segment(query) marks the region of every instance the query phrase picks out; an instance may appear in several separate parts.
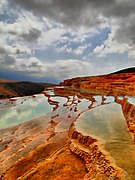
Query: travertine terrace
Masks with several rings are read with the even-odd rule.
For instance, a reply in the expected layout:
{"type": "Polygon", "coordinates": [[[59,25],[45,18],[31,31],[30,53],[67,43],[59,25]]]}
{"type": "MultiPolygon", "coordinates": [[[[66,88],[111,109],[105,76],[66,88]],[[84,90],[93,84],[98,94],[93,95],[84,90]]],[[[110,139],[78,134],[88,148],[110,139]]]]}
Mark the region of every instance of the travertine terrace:
{"type": "MultiPolygon", "coordinates": [[[[60,87],[52,88],[42,92],[42,96],[47,98],[48,105],[53,107],[51,112],[48,114],[39,118],[8,128],[0,130],[0,171],[1,179],[13,180],[20,179],[31,179],[64,180],[76,179],[79,180],[112,180],[116,179],[121,180],[134,180],[135,147],[134,148],[135,134],[135,105],[129,101],[129,94],[132,98],[135,94],[134,87],[135,73],[130,73],[128,74],[114,74],[102,76],[92,77],[76,78],[62,82],[60,87]],[[130,135],[128,140],[119,138],[115,140],[115,134],[111,133],[114,137],[113,141],[108,142],[112,145],[106,148],[105,146],[104,139],[94,135],[91,132],[87,133],[83,131],[79,131],[75,124],[81,116],[88,112],[93,112],[94,109],[99,111],[99,115],[103,115],[101,111],[112,104],[118,106],[121,111],[125,125],[125,127],[121,132],[128,131],[125,133],[130,135]],[[124,162],[124,157],[121,163],[121,158],[117,158],[115,150],[115,142],[117,146],[120,141],[121,144],[118,148],[122,151],[125,146],[128,150],[128,143],[130,143],[129,152],[124,154],[125,158],[129,159],[129,156],[132,156],[132,162],[128,161],[124,162]],[[108,150],[113,145],[113,149],[110,151],[108,150]]],[[[7,104],[12,107],[16,106],[16,99],[11,99],[4,101],[3,107],[1,102],[2,109],[7,104]]],[[[19,103],[22,104],[28,101],[27,97],[26,99],[19,103]]],[[[37,95],[30,97],[35,99],[39,97],[37,95]]],[[[100,129],[100,125],[97,124],[96,128],[100,129]]],[[[87,120],[91,122],[91,117],[87,120]]],[[[116,127],[116,132],[119,131],[116,127]]],[[[107,123],[111,123],[111,119],[110,121],[107,123]]]]}
{"type": "Polygon", "coordinates": [[[135,73],[124,73],[120,74],[114,74],[104,75],[89,77],[82,77],[74,78],[66,80],[59,84],[62,86],[66,86],[70,87],[79,88],[82,92],[83,90],[88,91],[93,91],[100,94],[102,93],[105,95],[122,95],[122,96],[126,95],[130,95],[134,96],[135,94],[135,85],[134,87],[135,79],[135,73]]]}

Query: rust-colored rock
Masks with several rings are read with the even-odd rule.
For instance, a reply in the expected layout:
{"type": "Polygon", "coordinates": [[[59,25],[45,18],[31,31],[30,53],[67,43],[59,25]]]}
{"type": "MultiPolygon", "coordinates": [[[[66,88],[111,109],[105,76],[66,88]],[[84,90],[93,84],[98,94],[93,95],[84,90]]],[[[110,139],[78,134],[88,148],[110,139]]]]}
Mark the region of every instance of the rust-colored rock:
{"type": "Polygon", "coordinates": [[[86,77],[81,77],[69,79],[64,81],[60,83],[60,85],[73,88],[80,89],[83,93],[83,91],[87,91],[87,94],[89,90],[91,92],[93,91],[98,94],[111,95],[123,95],[121,96],[128,95],[135,95],[135,85],[134,87],[135,79],[135,73],[124,73],[122,74],[113,74],[96,76],[86,77]]]}
{"type": "Polygon", "coordinates": [[[85,136],[79,132],[78,133],[73,123],[71,126],[69,133],[70,141],[70,148],[72,152],[85,161],[85,163],[88,173],[85,175],[84,180],[99,179],[110,179],[108,180],[115,179],[125,179],[125,175],[124,171],[116,166],[117,165],[112,164],[111,160],[105,156],[101,149],[100,151],[99,145],[96,144],[97,140],[89,136],[85,136]]]}
{"type": "Polygon", "coordinates": [[[127,122],[127,126],[129,130],[132,134],[133,135],[132,138],[133,136],[133,141],[135,144],[135,106],[132,104],[128,102],[128,98],[123,98],[123,100],[119,100],[117,96],[116,101],[116,102],[122,106],[122,108],[123,114],[127,122]]]}

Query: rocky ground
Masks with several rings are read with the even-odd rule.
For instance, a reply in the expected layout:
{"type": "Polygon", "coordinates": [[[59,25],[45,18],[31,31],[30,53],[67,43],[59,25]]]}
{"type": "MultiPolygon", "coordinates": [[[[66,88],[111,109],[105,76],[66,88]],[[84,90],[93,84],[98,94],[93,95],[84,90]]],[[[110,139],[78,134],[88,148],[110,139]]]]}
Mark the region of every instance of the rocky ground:
{"type": "MultiPolygon", "coordinates": [[[[135,80],[135,73],[129,73],[121,74],[113,74],[93,77],[73,78],[59,84],[65,87],[54,88],[55,96],[66,98],[66,102],[61,105],[53,98],[54,96],[45,91],[43,93],[48,99],[48,103],[54,106],[52,113],[42,117],[8,129],[0,130],[0,171],[1,179],[11,180],[22,179],[33,180],[37,179],[42,180],[84,180],[126,180],[130,179],[133,180],[134,175],[130,178],[125,171],[116,164],[114,159],[100,146],[100,141],[91,135],[87,136],[76,130],[75,123],[82,114],[94,108],[111,103],[106,101],[108,95],[114,97],[114,103],[120,104],[129,132],[132,138],[133,144],[135,140],[135,106],[128,101],[128,96],[135,96],[135,90],[134,84],[135,80]],[[82,103],[85,98],[87,105],[83,110],[79,110],[78,106],[82,103]],[[100,105],[96,103],[95,96],[100,95],[101,99],[100,105]]],[[[133,159],[135,157],[135,153],[130,155],[133,159]]]]}
{"type": "Polygon", "coordinates": [[[134,72],[132,73],[122,73],[105,75],[89,77],[81,77],[69,79],[64,81],[60,83],[61,86],[65,86],[75,88],[79,88],[80,90],[81,91],[93,92],[105,95],[119,95],[123,96],[127,95],[134,96],[135,94],[135,85],[134,87],[135,79],[135,74],[134,72]]]}

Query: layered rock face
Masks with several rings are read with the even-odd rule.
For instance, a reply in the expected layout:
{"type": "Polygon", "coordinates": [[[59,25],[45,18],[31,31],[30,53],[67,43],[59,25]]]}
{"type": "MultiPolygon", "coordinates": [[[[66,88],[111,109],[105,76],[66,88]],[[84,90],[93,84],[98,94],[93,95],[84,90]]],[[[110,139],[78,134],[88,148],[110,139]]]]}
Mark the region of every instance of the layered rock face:
{"type": "MultiPolygon", "coordinates": [[[[108,91],[109,96],[114,96],[115,100],[116,103],[121,105],[123,114],[127,123],[127,126],[130,132],[134,143],[135,143],[135,106],[129,102],[128,103],[128,99],[126,96],[130,94],[130,95],[135,93],[135,91],[130,91],[126,90],[130,87],[127,85],[125,85],[126,86],[125,91],[123,89],[120,93],[117,88],[118,88],[116,84],[113,91],[108,91]],[[119,99],[119,96],[122,96],[123,91],[125,94],[122,99],[119,99]]],[[[99,95],[102,96],[102,100],[101,104],[103,105],[104,104],[106,99],[104,95],[107,93],[107,90],[103,89],[103,91],[97,91],[99,92],[90,89],[90,85],[87,90],[86,88],[85,90],[80,87],[81,88],[75,88],[74,83],[70,86],[66,86],[63,88],[56,88],[54,89],[56,94],[62,96],[69,96],[69,95],[73,96],[77,95],[80,98],[85,98],[91,101],[92,102],[90,106],[89,107],[90,110],[92,106],[95,101],[94,97],[95,95],[99,95]],[[105,91],[104,93],[102,92],[105,91]]],[[[98,85],[97,84],[98,88],[103,88],[98,85]]],[[[121,88],[121,89],[124,88],[124,85],[123,84],[121,88]]],[[[134,82],[132,82],[132,86],[134,86],[134,82]]],[[[68,82],[69,80],[65,81],[68,82]]],[[[129,85],[131,83],[130,81],[129,85]]]]}
{"type": "Polygon", "coordinates": [[[125,117],[129,131],[130,131],[133,141],[134,144],[135,142],[135,106],[129,102],[128,103],[128,98],[118,99],[118,97],[116,97],[116,102],[121,105],[124,117],[125,117]]]}
{"type": "Polygon", "coordinates": [[[67,86],[75,88],[79,88],[82,91],[93,91],[97,93],[102,93],[105,95],[119,95],[123,96],[126,95],[130,95],[134,96],[135,94],[135,88],[134,84],[135,80],[135,73],[125,73],[121,74],[112,74],[99,76],[87,77],[80,77],[66,80],[60,83],[61,86],[67,86]]]}
{"type": "Polygon", "coordinates": [[[71,140],[70,147],[71,151],[79,157],[85,161],[85,164],[88,171],[89,172],[85,175],[84,180],[99,179],[110,179],[108,180],[115,179],[125,179],[126,177],[123,171],[115,165],[114,164],[110,158],[105,155],[103,150],[100,149],[100,145],[96,143],[98,141],[92,137],[88,136],[85,136],[76,130],[74,123],[73,123],[70,129],[69,134],[71,140]]]}
{"type": "MultiPolygon", "coordinates": [[[[70,99],[71,101],[71,105],[67,105],[69,109],[72,108],[72,110],[66,110],[67,108],[66,103],[64,97],[63,99],[65,103],[58,106],[59,102],[55,100],[54,94],[43,92],[43,93],[47,99],[49,105],[54,106],[53,111],[48,114],[36,119],[10,128],[4,129],[0,129],[0,179],[4,180],[29,179],[33,180],[37,179],[42,180],[48,179],[52,180],[55,179],[59,180],[63,179],[67,180],[71,179],[75,179],[82,180],[87,172],[84,162],[74,154],[70,150],[69,145],[68,134],[68,130],[75,117],[71,115],[74,110],[75,100],[70,99]]],[[[69,100],[67,97],[67,103],[69,100]]],[[[36,96],[33,98],[36,99],[36,96]]],[[[25,103],[26,101],[22,102],[25,103]]]]}
{"type": "MultiPolygon", "coordinates": [[[[88,134],[84,131],[80,131],[77,129],[76,122],[78,122],[79,118],[87,112],[97,108],[97,112],[99,107],[106,107],[112,104],[116,105],[120,104],[127,126],[124,130],[128,129],[132,136],[134,142],[135,132],[135,106],[129,102],[128,95],[135,96],[135,89],[134,85],[135,77],[135,73],[131,73],[127,74],[114,74],[102,76],[78,78],[74,78],[70,80],[66,80],[59,84],[65,87],[57,87],[51,90],[51,92],[46,91],[42,92],[46,98],[49,105],[53,106],[53,111],[47,115],[11,128],[0,130],[0,179],[14,180],[19,179],[29,179],[33,180],[37,179],[42,180],[46,179],[49,180],[68,180],[72,179],[83,180],[123,180],[134,179],[134,171],[132,177],[130,179],[127,169],[120,166],[116,163],[117,159],[108,151],[102,143],[102,138],[97,137],[90,132],[88,134]],[[110,94],[112,99],[109,99],[110,94]]],[[[134,146],[132,152],[127,143],[124,145],[128,147],[129,152],[128,156],[124,155],[126,158],[131,156],[134,165],[135,159],[134,146]]],[[[121,137],[116,137],[113,130],[111,136],[115,135],[112,143],[115,149],[117,143],[121,137]]],[[[99,124],[95,127],[100,129],[102,119],[98,118],[99,124]]],[[[93,117],[83,116],[94,123],[93,117]]],[[[110,131],[112,130],[112,121],[110,126],[108,126],[110,131]]],[[[120,153],[124,150],[118,144],[118,148],[121,148],[120,153]]],[[[102,111],[96,114],[101,116],[102,111]]],[[[123,139],[119,141],[124,144],[123,139]]],[[[107,128],[104,125],[103,128],[107,128]]],[[[123,164],[125,163],[123,159],[123,164]]]]}
{"type": "MultiPolygon", "coordinates": [[[[76,95],[80,98],[84,98],[88,99],[92,102],[88,109],[92,108],[94,101],[95,103],[94,96],[98,95],[102,96],[102,100],[101,104],[104,104],[105,100],[105,96],[113,96],[116,103],[121,105],[122,111],[126,121],[128,130],[132,138],[134,144],[135,142],[135,106],[128,101],[128,96],[135,96],[135,85],[134,87],[135,79],[135,73],[125,73],[121,74],[113,74],[100,76],[90,77],[82,77],[65,80],[65,81],[59,84],[65,88],[59,88],[54,91],[58,95],[68,96],[69,93],[72,97],[76,95]]],[[[126,174],[109,160],[100,149],[96,142],[96,139],[94,139],[90,136],[85,136],[76,130],[73,123],[69,132],[71,140],[70,148],[72,152],[85,161],[88,172],[85,176],[84,180],[85,179],[130,179],[126,174]],[[100,166],[100,162],[104,166],[100,166]]]]}

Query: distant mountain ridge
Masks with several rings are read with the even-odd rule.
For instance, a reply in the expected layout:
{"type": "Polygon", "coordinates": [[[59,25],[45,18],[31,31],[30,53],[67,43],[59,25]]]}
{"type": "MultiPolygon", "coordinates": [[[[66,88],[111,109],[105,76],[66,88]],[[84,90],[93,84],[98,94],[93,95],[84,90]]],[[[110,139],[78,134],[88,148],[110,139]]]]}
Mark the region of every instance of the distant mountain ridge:
{"type": "Polygon", "coordinates": [[[135,71],[135,67],[131,67],[129,68],[123,69],[112,73],[110,74],[114,74],[127,73],[134,73],[135,71]]]}
{"type": "MultiPolygon", "coordinates": [[[[99,88],[104,89],[106,84],[108,84],[107,87],[109,87],[109,85],[112,90],[115,88],[119,85],[120,87],[120,81],[123,86],[124,86],[125,82],[126,84],[130,82],[132,84],[127,88],[132,89],[133,89],[133,84],[135,81],[135,67],[132,67],[124,69],[105,75],[93,76],[83,77],[79,77],[65,80],[58,85],[66,86],[70,86],[81,87],[84,89],[94,89],[99,88]]],[[[6,98],[22,96],[27,96],[36,94],[40,93],[45,90],[46,87],[51,87],[55,85],[53,84],[36,82],[22,81],[14,81],[2,79],[1,81],[0,79],[0,98],[6,98]]]]}
{"type": "Polygon", "coordinates": [[[40,93],[45,90],[46,87],[54,86],[52,85],[54,84],[34,82],[24,81],[18,81],[4,80],[0,80],[0,98],[8,98],[22,96],[27,96],[36,94],[40,93]]]}

